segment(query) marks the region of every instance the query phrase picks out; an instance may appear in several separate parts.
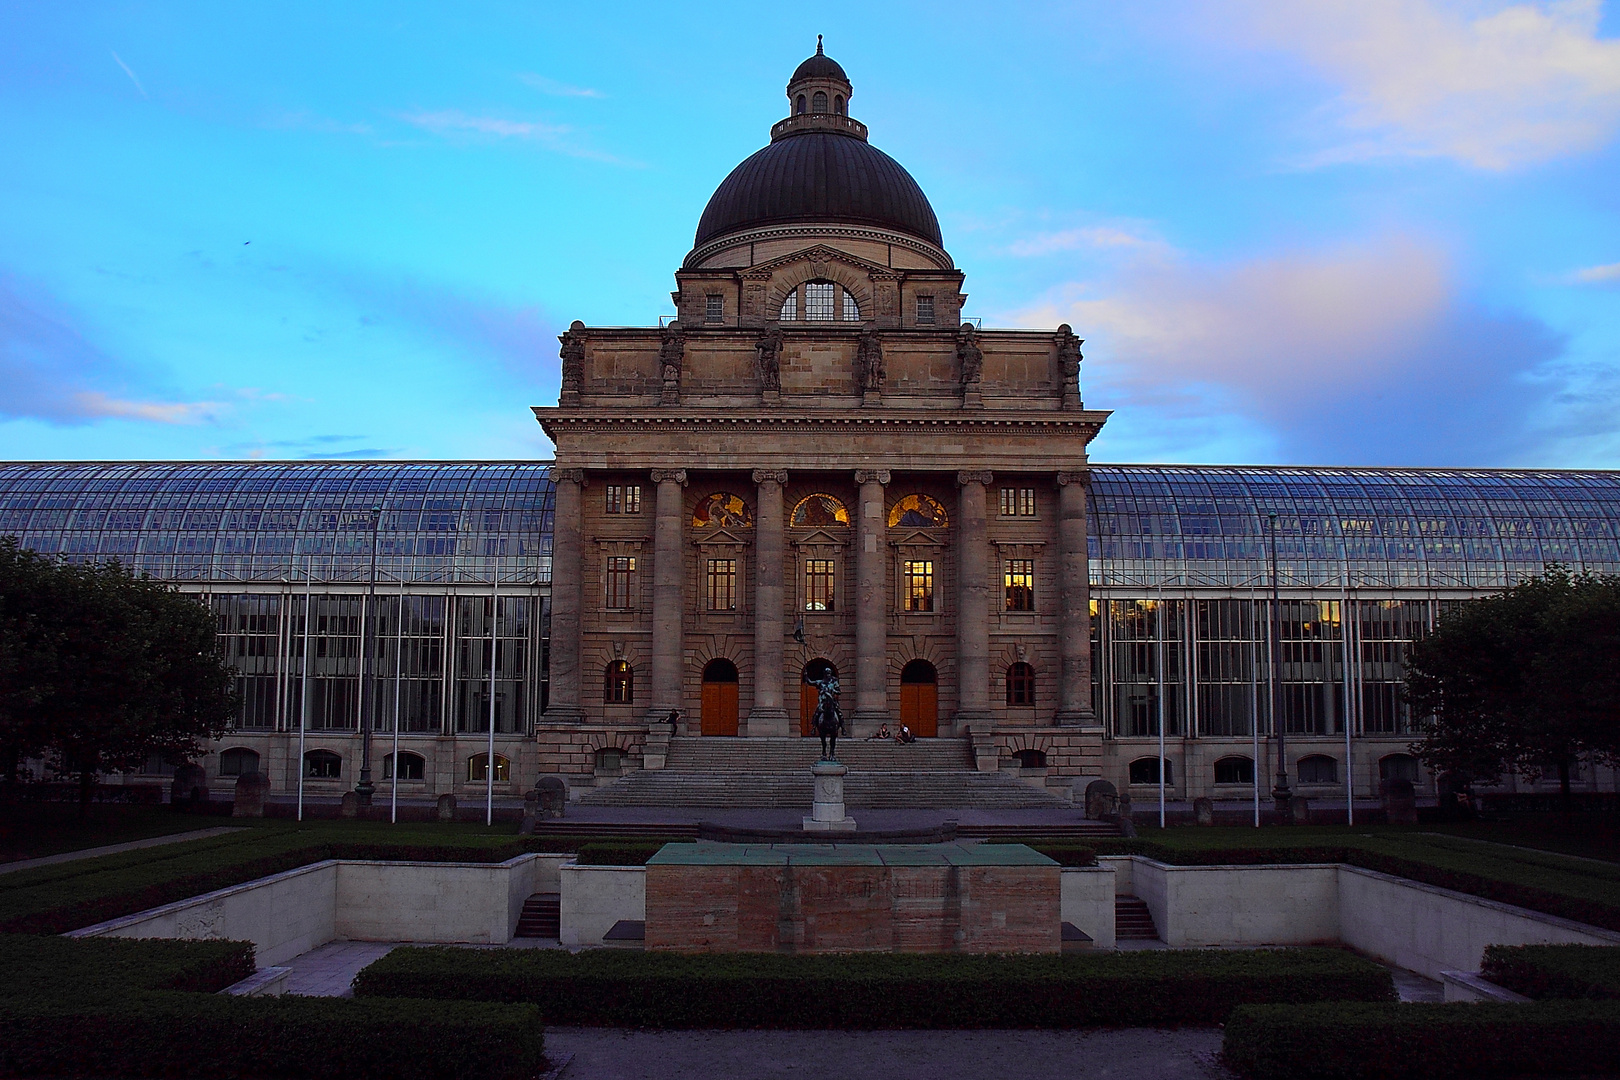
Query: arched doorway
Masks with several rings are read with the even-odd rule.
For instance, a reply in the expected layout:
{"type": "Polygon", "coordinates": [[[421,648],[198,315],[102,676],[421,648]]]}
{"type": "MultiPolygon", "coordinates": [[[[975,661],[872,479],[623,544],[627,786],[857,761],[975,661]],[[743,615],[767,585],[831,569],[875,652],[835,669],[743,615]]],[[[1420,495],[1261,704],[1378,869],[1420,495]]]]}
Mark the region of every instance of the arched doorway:
{"type": "Polygon", "coordinates": [[[703,736],[736,736],[738,732],[738,670],[730,660],[714,659],[704,667],[701,695],[700,729],[703,736]]]}
{"type": "Polygon", "coordinates": [[[819,679],[829,671],[837,678],[837,669],[832,663],[824,658],[816,658],[805,664],[801,672],[800,689],[800,727],[802,736],[816,736],[812,723],[819,696],[819,691],[806,683],[805,679],[819,679]]]}
{"type": "Polygon", "coordinates": [[[900,722],[911,729],[912,733],[919,737],[932,737],[938,734],[937,671],[928,661],[918,659],[907,663],[901,672],[900,687],[900,722]]]}

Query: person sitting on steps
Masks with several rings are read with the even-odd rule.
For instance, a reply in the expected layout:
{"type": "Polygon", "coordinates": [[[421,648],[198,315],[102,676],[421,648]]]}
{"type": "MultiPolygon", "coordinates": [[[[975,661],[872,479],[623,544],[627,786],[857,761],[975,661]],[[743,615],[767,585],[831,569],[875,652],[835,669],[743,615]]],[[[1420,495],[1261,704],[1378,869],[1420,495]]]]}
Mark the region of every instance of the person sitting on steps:
{"type": "Polygon", "coordinates": [[[894,734],[894,741],[898,744],[909,744],[915,742],[916,738],[907,725],[902,724],[898,731],[894,734]]]}
{"type": "Polygon", "coordinates": [[[875,733],[867,737],[867,741],[875,741],[873,740],[887,741],[891,739],[891,734],[886,724],[884,722],[875,733]]]}

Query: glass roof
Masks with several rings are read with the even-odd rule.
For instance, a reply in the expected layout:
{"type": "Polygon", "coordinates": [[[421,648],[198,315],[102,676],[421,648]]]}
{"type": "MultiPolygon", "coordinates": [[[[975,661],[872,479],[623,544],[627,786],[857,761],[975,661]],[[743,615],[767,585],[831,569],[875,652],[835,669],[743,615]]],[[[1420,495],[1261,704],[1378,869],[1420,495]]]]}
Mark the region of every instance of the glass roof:
{"type": "Polygon", "coordinates": [[[169,463],[0,463],[0,534],[20,534],[26,547],[76,560],[116,558],[159,577],[176,580],[363,582],[369,580],[375,508],[381,508],[375,545],[378,581],[465,582],[550,582],[553,487],[544,462],[410,463],[401,462],[169,463]]]}
{"type": "MultiPolygon", "coordinates": [[[[369,574],[373,507],[382,509],[377,545],[378,579],[428,583],[549,582],[553,496],[547,462],[412,462],[155,463],[0,463],[0,534],[20,534],[28,547],[76,560],[117,558],[165,579],[228,582],[366,581],[369,574]]],[[[1576,569],[1620,574],[1620,472],[1099,465],[1093,467],[1089,510],[1093,583],[1101,586],[1251,588],[1265,584],[1267,517],[1277,514],[1279,577],[1283,586],[1329,588],[1496,589],[1558,561],[1576,569]]]]}

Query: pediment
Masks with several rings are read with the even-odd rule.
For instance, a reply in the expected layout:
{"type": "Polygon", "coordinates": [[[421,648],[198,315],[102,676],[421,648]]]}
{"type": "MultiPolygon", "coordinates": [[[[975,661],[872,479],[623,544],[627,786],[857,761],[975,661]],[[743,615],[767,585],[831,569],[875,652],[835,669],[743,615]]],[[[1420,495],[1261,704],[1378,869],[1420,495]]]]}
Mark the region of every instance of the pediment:
{"type": "Polygon", "coordinates": [[[728,527],[710,527],[699,531],[694,542],[701,545],[727,545],[746,546],[752,543],[750,530],[738,530],[728,527]]]}
{"type": "Polygon", "coordinates": [[[795,537],[792,542],[796,547],[817,546],[834,546],[839,547],[846,546],[848,542],[846,529],[840,534],[834,534],[823,528],[814,528],[808,533],[795,537]]]}
{"type": "Polygon", "coordinates": [[[933,533],[919,529],[914,529],[909,531],[904,535],[891,540],[891,545],[895,547],[930,547],[941,548],[947,545],[933,533]]]}
{"type": "MultiPolygon", "coordinates": [[[[888,279],[896,276],[892,269],[863,259],[827,245],[818,244],[752,267],[741,276],[746,278],[763,280],[771,278],[782,269],[800,263],[821,264],[840,263],[876,280],[888,279]]],[[[824,272],[815,276],[826,276],[824,272]]]]}

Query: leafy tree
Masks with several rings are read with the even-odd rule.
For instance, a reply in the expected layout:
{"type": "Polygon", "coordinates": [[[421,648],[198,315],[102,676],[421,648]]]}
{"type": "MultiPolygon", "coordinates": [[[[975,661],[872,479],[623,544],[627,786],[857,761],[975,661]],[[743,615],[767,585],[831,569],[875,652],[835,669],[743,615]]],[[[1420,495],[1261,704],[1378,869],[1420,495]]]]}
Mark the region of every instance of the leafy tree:
{"type": "Polygon", "coordinates": [[[42,755],[54,760],[58,771],[78,776],[82,802],[89,802],[97,773],[134,768],[155,752],[178,762],[199,755],[201,740],[218,737],[237,712],[233,673],[216,649],[214,617],[201,602],[143,574],[138,577],[116,562],[60,566],[19,550],[11,540],[0,552],[0,628],[0,745],[11,758],[42,755]]]}
{"type": "Polygon", "coordinates": [[[1423,739],[1411,749],[1435,770],[1455,772],[1466,779],[1493,780],[1510,770],[1527,773],[1551,766],[1558,770],[1562,800],[1569,805],[1571,768],[1581,759],[1620,762],[1620,577],[1571,573],[1555,565],[1495,597],[1465,603],[1443,615],[1434,633],[1413,645],[1407,661],[1406,697],[1416,716],[1422,717],[1423,739]]]}

